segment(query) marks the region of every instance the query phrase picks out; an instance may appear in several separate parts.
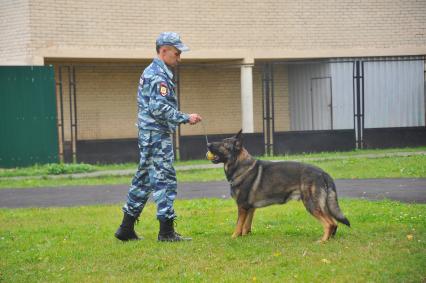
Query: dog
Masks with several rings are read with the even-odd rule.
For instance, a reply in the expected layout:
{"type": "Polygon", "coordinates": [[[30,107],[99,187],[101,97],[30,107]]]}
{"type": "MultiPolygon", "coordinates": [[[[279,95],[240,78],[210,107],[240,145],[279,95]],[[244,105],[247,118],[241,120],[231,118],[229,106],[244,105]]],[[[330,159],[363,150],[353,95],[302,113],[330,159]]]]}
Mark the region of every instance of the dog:
{"type": "Polygon", "coordinates": [[[231,195],[238,205],[238,218],[235,230],[231,237],[236,238],[250,233],[255,210],[264,207],[274,204],[283,204],[292,199],[301,200],[309,213],[319,220],[323,226],[324,232],[320,242],[325,242],[335,235],[337,231],[337,221],[350,227],[350,222],[343,214],[338,203],[335,183],[328,173],[317,167],[299,162],[274,162],[254,159],[243,146],[242,129],[236,135],[218,142],[207,143],[207,159],[214,163],[224,163],[225,176],[230,184],[231,195]]]}

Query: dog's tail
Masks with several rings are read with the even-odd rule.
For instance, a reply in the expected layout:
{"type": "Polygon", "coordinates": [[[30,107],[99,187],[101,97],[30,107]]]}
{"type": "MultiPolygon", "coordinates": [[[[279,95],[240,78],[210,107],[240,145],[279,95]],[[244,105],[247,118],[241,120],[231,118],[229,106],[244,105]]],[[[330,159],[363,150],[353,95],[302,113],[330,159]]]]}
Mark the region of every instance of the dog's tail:
{"type": "Polygon", "coordinates": [[[344,216],[339,206],[337,198],[336,187],[334,182],[332,178],[326,173],[324,173],[324,176],[325,182],[328,188],[327,199],[327,205],[330,212],[335,219],[344,224],[350,227],[350,223],[348,219],[344,216]]]}

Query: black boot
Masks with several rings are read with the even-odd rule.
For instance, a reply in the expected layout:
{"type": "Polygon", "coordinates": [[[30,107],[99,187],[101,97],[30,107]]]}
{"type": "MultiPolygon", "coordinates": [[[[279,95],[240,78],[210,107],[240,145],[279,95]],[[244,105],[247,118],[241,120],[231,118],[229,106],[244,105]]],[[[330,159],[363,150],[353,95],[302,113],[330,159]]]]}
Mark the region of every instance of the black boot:
{"type": "Polygon", "coordinates": [[[188,237],[184,237],[174,231],[174,221],[173,219],[169,219],[165,221],[159,221],[160,223],[160,230],[158,236],[158,241],[167,241],[171,242],[180,241],[190,241],[193,239],[188,237]]]}
{"type": "Polygon", "coordinates": [[[124,213],[124,217],[123,218],[122,223],[118,229],[115,233],[115,237],[118,239],[122,241],[137,240],[142,240],[137,235],[134,229],[134,225],[136,220],[136,218],[128,214],[124,213]]]}

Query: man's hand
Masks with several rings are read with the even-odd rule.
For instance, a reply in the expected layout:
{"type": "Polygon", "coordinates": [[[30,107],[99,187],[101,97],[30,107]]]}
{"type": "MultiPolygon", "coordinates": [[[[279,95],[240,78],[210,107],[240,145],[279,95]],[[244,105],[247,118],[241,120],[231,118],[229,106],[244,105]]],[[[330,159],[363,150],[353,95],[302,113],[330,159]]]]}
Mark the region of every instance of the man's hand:
{"type": "Polygon", "coordinates": [[[189,123],[192,125],[194,125],[201,121],[202,121],[202,117],[198,114],[194,113],[195,114],[190,114],[189,123]]]}

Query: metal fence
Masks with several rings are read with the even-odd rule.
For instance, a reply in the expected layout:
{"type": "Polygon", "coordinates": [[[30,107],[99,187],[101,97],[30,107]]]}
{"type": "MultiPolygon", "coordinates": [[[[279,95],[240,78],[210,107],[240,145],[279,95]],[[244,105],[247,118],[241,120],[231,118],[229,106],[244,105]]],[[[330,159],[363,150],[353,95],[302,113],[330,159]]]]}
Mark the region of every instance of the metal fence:
{"type": "Polygon", "coordinates": [[[58,162],[58,140],[55,91],[55,81],[53,67],[2,66],[0,69],[0,118],[1,122],[0,133],[0,167],[13,167],[58,162]]]}
{"type": "MultiPolygon", "coordinates": [[[[286,67],[288,79],[288,92],[290,103],[289,109],[291,123],[289,131],[276,131],[273,123],[267,123],[271,133],[267,142],[267,153],[280,154],[292,152],[304,152],[330,150],[344,150],[356,148],[375,148],[426,145],[425,116],[425,57],[405,57],[403,58],[375,58],[333,59],[314,61],[272,62],[266,64],[265,95],[274,100],[274,86],[279,79],[270,71],[281,65],[286,67]]],[[[268,108],[266,120],[275,121],[275,103],[268,108]]]]}
{"type": "MultiPolygon", "coordinates": [[[[349,150],[357,148],[375,148],[426,145],[425,112],[425,57],[378,58],[360,58],[284,61],[259,61],[254,64],[253,86],[255,97],[255,133],[245,135],[246,145],[254,155],[323,151],[349,150]]],[[[57,65],[57,89],[59,100],[59,126],[61,151],[67,161],[92,162],[113,162],[136,161],[138,157],[136,137],[118,137],[120,131],[112,132],[108,138],[96,139],[95,133],[90,139],[82,137],[81,132],[89,127],[87,118],[93,108],[86,106],[82,86],[89,92],[99,93],[99,101],[112,107],[114,111],[102,114],[103,108],[96,108],[97,114],[110,116],[107,124],[119,119],[121,114],[129,111],[111,98],[102,100],[102,91],[95,88],[87,90],[93,80],[106,80],[118,85],[109,87],[119,90],[124,83],[132,95],[136,95],[137,79],[146,64],[121,66],[89,65],[57,65]],[[90,76],[89,68],[109,68],[109,72],[116,75],[131,71],[131,79],[118,79],[100,72],[90,76]]],[[[204,158],[206,132],[211,140],[224,138],[241,125],[234,121],[227,122],[216,117],[227,115],[231,119],[239,115],[238,110],[240,83],[239,71],[243,65],[233,62],[219,63],[201,63],[183,64],[175,73],[178,85],[177,91],[181,105],[192,106],[196,109],[204,109],[211,103],[218,103],[207,115],[207,132],[201,130],[195,134],[187,134],[183,128],[175,136],[175,145],[180,159],[204,158]],[[210,74],[216,75],[216,81],[209,80],[210,74]],[[222,96],[216,96],[215,91],[222,92],[222,96]]],[[[134,123],[136,117],[126,117],[125,123],[134,123]]]]}

